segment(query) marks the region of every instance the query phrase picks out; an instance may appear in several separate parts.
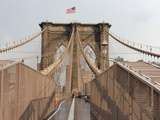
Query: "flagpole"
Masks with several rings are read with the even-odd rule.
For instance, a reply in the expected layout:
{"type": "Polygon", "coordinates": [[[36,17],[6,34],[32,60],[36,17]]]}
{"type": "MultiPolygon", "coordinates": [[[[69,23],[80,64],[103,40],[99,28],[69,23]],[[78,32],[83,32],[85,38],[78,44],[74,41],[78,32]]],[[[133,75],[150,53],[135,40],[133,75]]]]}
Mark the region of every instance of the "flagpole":
{"type": "Polygon", "coordinates": [[[68,22],[74,23],[72,22],[76,22],[75,17],[76,11],[76,7],[71,7],[73,8],[66,9],[67,19],[70,21],[68,22]]]}

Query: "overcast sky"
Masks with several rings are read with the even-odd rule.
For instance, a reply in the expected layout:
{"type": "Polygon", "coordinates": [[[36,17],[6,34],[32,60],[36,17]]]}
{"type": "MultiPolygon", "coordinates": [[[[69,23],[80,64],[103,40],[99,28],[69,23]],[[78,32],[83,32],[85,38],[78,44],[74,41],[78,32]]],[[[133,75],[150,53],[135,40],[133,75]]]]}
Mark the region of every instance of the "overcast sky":
{"type": "Polygon", "coordinates": [[[48,20],[54,22],[68,22],[72,20],[80,22],[96,23],[104,21],[109,22],[112,26],[111,31],[118,34],[123,37],[134,41],[138,41],[160,46],[160,42],[159,38],[160,32],[160,0],[0,0],[0,40],[3,41],[13,39],[18,39],[33,32],[36,32],[39,28],[38,24],[43,21],[48,20]],[[65,9],[72,7],[73,6],[77,6],[77,12],[75,15],[69,16],[65,14],[65,9]]]}
{"type": "MultiPolygon", "coordinates": [[[[112,26],[111,31],[117,34],[126,39],[143,43],[151,44],[156,46],[160,46],[160,41],[159,37],[160,33],[160,0],[0,0],[0,43],[6,43],[7,41],[18,40],[23,37],[32,33],[40,30],[39,23],[47,20],[53,22],[69,22],[73,21],[89,23],[109,22],[112,26]],[[74,6],[77,8],[77,13],[73,15],[66,15],[64,10],[74,6]]],[[[34,47],[37,49],[40,47],[34,47]]]]}

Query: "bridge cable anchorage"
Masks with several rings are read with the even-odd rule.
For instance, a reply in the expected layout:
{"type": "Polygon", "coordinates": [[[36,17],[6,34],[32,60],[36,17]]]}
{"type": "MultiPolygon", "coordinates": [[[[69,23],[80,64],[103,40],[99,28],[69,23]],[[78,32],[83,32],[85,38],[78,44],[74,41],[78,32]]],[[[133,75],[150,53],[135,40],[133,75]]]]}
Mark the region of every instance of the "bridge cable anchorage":
{"type": "Polygon", "coordinates": [[[46,29],[46,28],[42,31],[37,33],[30,38],[27,38],[29,39],[22,41],[24,40],[20,40],[20,42],[18,42],[18,43],[8,47],[4,48],[0,48],[0,53],[3,53],[14,49],[24,45],[32,41],[41,35],[46,29]]]}
{"type": "Polygon", "coordinates": [[[80,47],[80,50],[82,54],[82,55],[89,67],[93,72],[94,73],[97,75],[101,74],[103,72],[97,68],[94,63],[91,62],[91,61],[86,55],[83,49],[82,45],[79,34],[78,30],[77,29],[78,43],[80,47]]]}
{"type": "Polygon", "coordinates": [[[69,51],[69,49],[71,45],[71,44],[73,41],[74,34],[74,30],[73,28],[71,35],[68,45],[65,49],[65,50],[61,56],[60,56],[58,60],[57,60],[52,64],[48,66],[48,67],[41,71],[40,72],[44,75],[50,76],[52,74],[57,70],[55,69],[58,69],[63,60],[69,51]]]}
{"type": "Polygon", "coordinates": [[[71,105],[68,117],[68,120],[75,120],[75,97],[74,97],[71,105]]]}
{"type": "Polygon", "coordinates": [[[124,41],[120,40],[120,38],[116,37],[117,36],[112,34],[114,33],[107,32],[109,35],[110,36],[115,40],[121,44],[136,51],[140,52],[144,54],[153,56],[159,58],[160,58],[160,54],[149,51],[145,50],[144,51],[141,46],[141,48],[134,47],[136,46],[129,45],[129,43],[125,43],[124,41]]]}

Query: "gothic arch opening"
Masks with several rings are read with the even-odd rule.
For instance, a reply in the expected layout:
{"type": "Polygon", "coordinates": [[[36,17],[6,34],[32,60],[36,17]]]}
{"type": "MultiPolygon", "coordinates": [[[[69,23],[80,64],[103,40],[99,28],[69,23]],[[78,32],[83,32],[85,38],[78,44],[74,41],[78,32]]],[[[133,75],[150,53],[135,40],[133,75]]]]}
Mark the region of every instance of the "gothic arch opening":
{"type": "Polygon", "coordinates": [[[86,48],[85,46],[84,51],[86,55],[91,61],[91,62],[96,64],[96,55],[94,51],[90,45],[86,45],[86,48]]]}
{"type": "Polygon", "coordinates": [[[62,55],[65,50],[65,46],[62,44],[57,50],[54,56],[53,55],[54,59],[55,60],[56,60],[62,55]]]}
{"type": "MultiPolygon", "coordinates": [[[[58,86],[62,87],[63,88],[65,84],[66,80],[66,60],[64,59],[60,65],[60,66],[57,71],[54,75],[53,78],[58,86]]],[[[58,60],[60,57],[65,51],[65,46],[63,45],[61,45],[57,50],[53,57],[54,57],[54,61],[58,60]]]]}
{"type": "MultiPolygon", "coordinates": [[[[91,70],[90,69],[88,65],[84,59],[84,58],[81,57],[80,61],[81,69],[81,74],[83,82],[87,82],[93,79],[95,76],[91,70]]],[[[85,46],[84,51],[86,55],[91,61],[93,64],[96,64],[96,55],[94,51],[93,50],[90,45],[86,45],[86,48],[85,46]]]]}

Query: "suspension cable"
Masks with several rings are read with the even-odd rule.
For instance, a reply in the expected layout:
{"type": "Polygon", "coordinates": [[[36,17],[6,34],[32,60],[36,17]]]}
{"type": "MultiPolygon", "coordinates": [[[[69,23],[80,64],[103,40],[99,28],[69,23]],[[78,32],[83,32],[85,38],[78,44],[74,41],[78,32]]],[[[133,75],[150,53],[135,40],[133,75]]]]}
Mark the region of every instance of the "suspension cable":
{"type": "Polygon", "coordinates": [[[108,32],[109,36],[111,36],[113,39],[127,47],[139,52],[149,55],[154,56],[159,58],[160,56],[160,54],[155,53],[150,51],[148,51],[135,47],[124,42],[114,35],[108,32]]]}
{"type": "Polygon", "coordinates": [[[4,48],[0,48],[0,53],[6,52],[14,49],[24,45],[30,42],[40,36],[46,29],[47,28],[43,29],[43,31],[41,31],[34,35],[30,38],[29,38],[26,40],[22,42],[21,40],[19,43],[18,43],[8,47],[4,48]]]}

